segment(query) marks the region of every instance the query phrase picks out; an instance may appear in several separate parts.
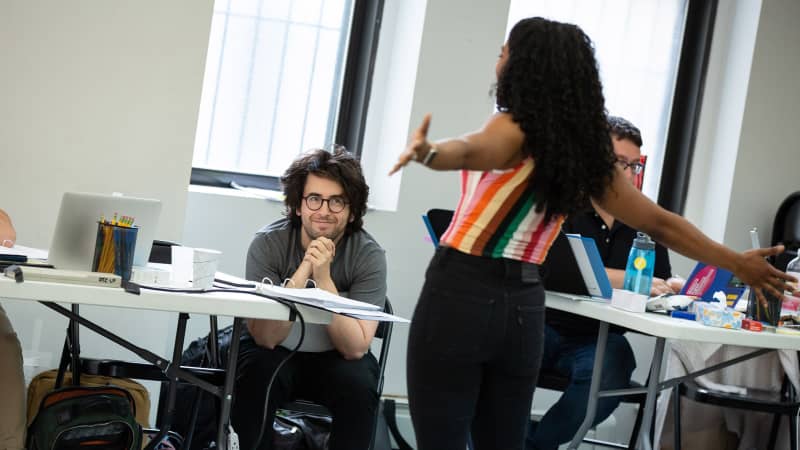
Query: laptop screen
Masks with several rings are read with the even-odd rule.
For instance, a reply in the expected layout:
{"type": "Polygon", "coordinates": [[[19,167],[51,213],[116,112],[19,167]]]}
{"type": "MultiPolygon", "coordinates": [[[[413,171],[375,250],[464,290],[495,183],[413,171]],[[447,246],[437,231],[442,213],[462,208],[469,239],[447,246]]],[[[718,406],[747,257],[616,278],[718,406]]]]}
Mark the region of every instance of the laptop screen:
{"type": "Polygon", "coordinates": [[[159,200],[103,194],[66,192],[63,196],[49,252],[48,262],[59,269],[79,270],[86,271],[91,270],[98,225],[98,221],[103,217],[110,221],[116,213],[118,217],[129,216],[134,219],[134,225],[139,227],[134,254],[134,266],[143,266],[147,263],[158,223],[162,205],[159,200]]]}
{"type": "Polygon", "coordinates": [[[579,266],[565,233],[560,232],[553,243],[544,262],[540,265],[540,269],[544,284],[547,290],[579,295],[590,295],[587,288],[579,266]]]}

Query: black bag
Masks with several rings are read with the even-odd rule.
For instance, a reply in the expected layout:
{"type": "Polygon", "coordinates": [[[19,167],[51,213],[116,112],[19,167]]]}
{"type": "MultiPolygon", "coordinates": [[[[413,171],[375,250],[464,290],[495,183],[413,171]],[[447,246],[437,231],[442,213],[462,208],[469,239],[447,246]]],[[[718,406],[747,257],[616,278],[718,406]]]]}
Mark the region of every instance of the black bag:
{"type": "Polygon", "coordinates": [[[274,450],[327,450],[332,420],[331,417],[309,413],[278,409],[276,413],[274,427],[274,450]]]}
{"type": "Polygon", "coordinates": [[[137,450],[141,449],[142,430],[135,418],[135,406],[132,396],[125,390],[116,386],[93,387],[72,386],[54,390],[43,397],[37,414],[28,430],[27,449],[32,450],[63,450],[86,449],[119,450],[137,450]]]}
{"type": "MultiPolygon", "coordinates": [[[[330,432],[331,417],[299,412],[278,409],[273,426],[275,450],[322,450],[327,449],[330,432]]],[[[202,392],[190,446],[187,450],[203,450],[215,447],[216,432],[218,419],[219,401],[209,393],[202,392]]],[[[178,387],[176,399],[176,409],[172,429],[187,438],[191,429],[192,409],[197,397],[199,388],[181,382],[178,387]]],[[[381,411],[378,418],[374,449],[381,450],[390,448],[388,435],[390,431],[397,442],[402,442],[401,449],[411,449],[399,435],[394,424],[394,402],[390,401],[389,409],[381,411]],[[391,418],[388,428],[385,414],[388,412],[391,418]]],[[[181,365],[199,367],[209,366],[210,356],[208,350],[208,336],[193,341],[182,354],[181,365]]],[[[221,364],[226,365],[232,332],[232,325],[219,330],[217,338],[221,364]]],[[[384,408],[386,402],[382,401],[379,407],[384,408]]],[[[166,388],[162,387],[162,396],[166,388]]]]}
{"type": "MultiPolygon", "coordinates": [[[[195,386],[180,382],[177,387],[175,410],[171,429],[175,431],[188,440],[190,431],[193,431],[190,444],[187,450],[203,450],[216,447],[215,443],[218,420],[218,412],[220,408],[219,399],[195,386]],[[193,407],[199,398],[197,414],[193,430],[191,424],[193,417],[193,407]]],[[[181,365],[197,367],[211,367],[211,356],[208,351],[208,335],[192,341],[182,354],[181,365]]],[[[229,326],[218,331],[218,343],[220,363],[224,365],[227,361],[233,327],[229,326]]],[[[162,386],[160,399],[165,400],[166,386],[162,386]]],[[[159,404],[165,404],[162,400],[159,404]]]]}

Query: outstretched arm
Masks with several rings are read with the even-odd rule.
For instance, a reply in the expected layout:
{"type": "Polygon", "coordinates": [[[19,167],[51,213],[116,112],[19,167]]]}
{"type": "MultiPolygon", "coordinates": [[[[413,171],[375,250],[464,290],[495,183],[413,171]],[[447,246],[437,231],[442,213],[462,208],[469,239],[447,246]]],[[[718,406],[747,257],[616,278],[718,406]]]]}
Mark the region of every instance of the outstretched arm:
{"type": "Polygon", "coordinates": [[[786,281],[795,281],[794,278],[776,269],[766,262],[765,257],[778,254],[783,251],[783,246],[749,250],[742,253],[738,253],[710,239],[697,228],[685,219],[660,207],[633,187],[618,170],[602,199],[595,199],[604,209],[633,228],[647,233],[656,241],[690,258],[729,270],[745,283],[753,287],[760,302],[765,303],[764,289],[777,296],[781,296],[786,286],[786,281]]]}
{"type": "Polygon", "coordinates": [[[435,170],[456,170],[460,169],[477,170],[508,169],[513,167],[523,159],[521,150],[525,136],[518,124],[514,122],[509,113],[496,113],[490,117],[481,129],[457,138],[446,139],[431,143],[427,138],[431,115],[425,115],[421,125],[412,133],[408,144],[389,174],[393,174],[412,161],[423,162],[435,147],[435,157],[429,159],[429,167],[435,170]]]}

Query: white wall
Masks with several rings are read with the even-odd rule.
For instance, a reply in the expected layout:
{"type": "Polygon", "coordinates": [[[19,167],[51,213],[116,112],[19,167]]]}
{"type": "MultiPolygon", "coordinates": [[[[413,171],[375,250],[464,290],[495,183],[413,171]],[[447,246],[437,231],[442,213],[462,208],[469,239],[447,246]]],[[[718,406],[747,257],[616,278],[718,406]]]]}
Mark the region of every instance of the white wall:
{"type": "MultiPolygon", "coordinates": [[[[796,75],[800,69],[800,53],[796,44],[800,41],[800,33],[793,24],[800,18],[800,3],[792,0],[742,0],[735,2],[720,2],[704,101],[698,128],[698,135],[689,188],[685,216],[715,239],[737,250],[750,248],[748,230],[757,226],[762,245],[770,244],[773,218],[780,203],[789,193],[800,190],[798,137],[797,117],[800,113],[800,92],[796,85],[796,75]]],[[[673,257],[677,272],[686,276],[695,264],[681,257],[673,257]]]]}
{"type": "MultiPolygon", "coordinates": [[[[111,2],[102,0],[59,1],[31,0],[4,1],[0,18],[0,150],[0,206],[8,211],[17,226],[19,244],[48,248],[61,195],[65,191],[117,192],[162,199],[164,206],[157,237],[176,240],[182,237],[195,127],[213,0],[111,2]]],[[[85,307],[92,317],[100,317],[110,327],[160,353],[165,353],[169,315],[143,312],[121,314],[115,310],[85,307]]],[[[35,337],[33,332],[36,319],[44,319],[40,350],[54,354],[60,350],[66,322],[40,305],[3,301],[25,349],[30,350],[35,337]]],[[[128,354],[118,347],[95,338],[88,332],[84,334],[83,349],[88,355],[101,350],[116,357],[128,354]]]]}
{"type": "Polygon", "coordinates": [[[800,151],[798,125],[800,121],[800,90],[796,84],[800,71],[800,28],[796,25],[800,19],[800,2],[793,0],[765,0],[762,8],[738,150],[731,194],[731,205],[728,211],[724,242],[735,249],[747,249],[750,243],[747,231],[752,224],[759,228],[762,245],[770,244],[773,219],[779,205],[789,193],[800,190],[800,151]]]}

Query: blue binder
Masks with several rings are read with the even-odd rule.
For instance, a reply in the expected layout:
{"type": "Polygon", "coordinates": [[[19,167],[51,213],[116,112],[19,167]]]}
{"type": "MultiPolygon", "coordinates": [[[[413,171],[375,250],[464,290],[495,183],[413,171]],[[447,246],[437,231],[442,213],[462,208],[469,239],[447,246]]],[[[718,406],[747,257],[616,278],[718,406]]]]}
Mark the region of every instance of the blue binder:
{"type": "Polygon", "coordinates": [[[566,234],[587,289],[591,296],[610,300],[612,296],[612,288],[594,239],[588,237],[584,237],[579,234],[566,234]]]}

